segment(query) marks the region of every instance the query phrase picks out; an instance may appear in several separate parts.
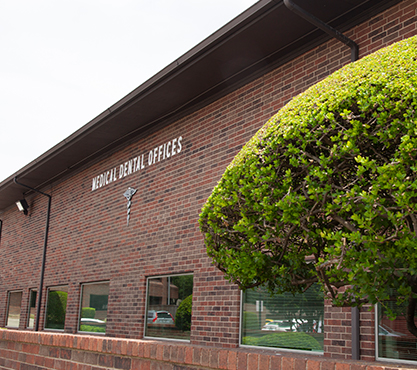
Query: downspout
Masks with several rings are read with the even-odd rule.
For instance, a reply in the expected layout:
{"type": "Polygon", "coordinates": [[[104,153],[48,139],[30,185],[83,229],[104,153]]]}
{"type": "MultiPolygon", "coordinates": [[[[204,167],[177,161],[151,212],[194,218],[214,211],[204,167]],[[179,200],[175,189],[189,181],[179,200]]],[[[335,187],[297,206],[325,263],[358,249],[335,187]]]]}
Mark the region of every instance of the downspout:
{"type": "Polygon", "coordinates": [[[51,195],[42,192],[27,185],[18,182],[16,176],[14,179],[14,183],[30,189],[44,196],[48,197],[47,217],[45,231],[43,251],[40,280],[39,285],[37,300],[37,306],[35,323],[34,327],[34,331],[38,331],[39,329],[40,314],[40,310],[42,295],[44,277],[46,257],[47,243],[48,239],[49,227],[50,216],[51,202],[51,195]]]}
{"type": "Polygon", "coordinates": [[[297,5],[291,0],[283,0],[286,7],[293,12],[325,32],[331,36],[337,39],[345,44],[350,47],[351,51],[351,63],[359,59],[359,50],[358,46],[355,42],[344,35],[340,32],[309,13],[297,5]]]}
{"type": "MultiPolygon", "coordinates": [[[[291,0],[283,0],[286,7],[293,12],[317,27],[350,47],[351,51],[351,63],[359,59],[359,47],[355,42],[344,35],[340,32],[309,13],[297,5],[291,0]]],[[[351,307],[351,334],[352,338],[351,342],[351,356],[353,360],[360,360],[360,315],[358,307],[351,307]]]]}
{"type": "Polygon", "coordinates": [[[358,307],[352,307],[351,310],[351,354],[352,360],[360,360],[360,313],[358,307]]]}

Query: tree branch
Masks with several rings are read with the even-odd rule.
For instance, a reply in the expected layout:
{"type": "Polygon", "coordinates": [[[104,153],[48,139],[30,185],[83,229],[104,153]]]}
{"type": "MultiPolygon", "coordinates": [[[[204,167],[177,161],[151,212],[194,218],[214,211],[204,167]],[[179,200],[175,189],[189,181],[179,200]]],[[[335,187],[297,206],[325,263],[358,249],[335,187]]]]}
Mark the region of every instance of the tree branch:
{"type": "Polygon", "coordinates": [[[338,222],[352,232],[357,232],[358,230],[351,224],[337,215],[333,214],[331,214],[330,217],[334,220],[338,222]]]}

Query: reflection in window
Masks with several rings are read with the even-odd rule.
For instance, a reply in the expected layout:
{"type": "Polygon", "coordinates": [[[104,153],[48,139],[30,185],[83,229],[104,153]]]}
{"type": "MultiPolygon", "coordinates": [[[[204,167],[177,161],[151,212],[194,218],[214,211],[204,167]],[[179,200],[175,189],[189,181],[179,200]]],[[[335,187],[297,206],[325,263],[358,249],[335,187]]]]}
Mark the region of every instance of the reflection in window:
{"type": "Polygon", "coordinates": [[[45,329],[50,329],[63,330],[65,325],[65,320],[67,304],[68,289],[67,286],[61,286],[57,287],[52,287],[48,288],[46,312],[45,329]]]}
{"type": "Polygon", "coordinates": [[[153,278],[148,278],[147,293],[147,318],[145,328],[145,336],[186,340],[190,340],[192,302],[193,282],[193,275],[182,275],[180,276],[172,276],[153,278]]]}
{"type": "Polygon", "coordinates": [[[29,305],[28,309],[27,326],[28,329],[33,329],[34,327],[34,322],[36,311],[36,306],[37,290],[35,289],[31,289],[29,295],[29,305]]]}
{"type": "Polygon", "coordinates": [[[242,335],[241,344],[260,347],[273,347],[294,350],[304,350],[318,352],[323,352],[324,334],[323,330],[324,314],[324,298],[319,286],[315,284],[304,293],[294,295],[288,293],[272,296],[262,287],[243,292],[242,335]]]}
{"type": "Polygon", "coordinates": [[[20,323],[21,305],[22,296],[22,292],[10,292],[9,291],[8,302],[7,328],[8,327],[18,328],[20,323]]]}
{"type": "MultiPolygon", "coordinates": [[[[378,319],[378,325],[377,329],[378,337],[378,357],[381,358],[417,361],[417,338],[407,330],[407,326],[406,317],[407,301],[403,304],[399,305],[394,300],[385,303],[397,316],[395,320],[390,320],[387,314],[387,310],[382,305],[378,305],[377,309],[378,319]]],[[[417,311],[414,316],[417,317],[417,311]]]]}
{"type": "Polygon", "coordinates": [[[106,333],[107,312],[109,291],[109,282],[101,282],[99,283],[91,283],[82,285],[81,308],[79,326],[79,331],[82,332],[106,333]]]}

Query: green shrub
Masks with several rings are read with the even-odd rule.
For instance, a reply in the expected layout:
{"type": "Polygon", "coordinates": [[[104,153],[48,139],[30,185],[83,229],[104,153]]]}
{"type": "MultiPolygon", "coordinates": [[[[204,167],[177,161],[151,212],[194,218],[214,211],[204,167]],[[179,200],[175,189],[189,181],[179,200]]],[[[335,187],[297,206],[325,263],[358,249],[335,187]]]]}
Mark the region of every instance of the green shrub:
{"type": "Polygon", "coordinates": [[[179,306],[176,313],[175,318],[175,324],[177,328],[183,331],[190,331],[191,327],[192,304],[192,295],[190,295],[182,301],[179,306]]]}
{"type": "Polygon", "coordinates": [[[47,308],[46,321],[45,327],[49,328],[58,329],[64,329],[66,312],[67,300],[68,293],[63,291],[49,291],[48,296],[47,308]]]}
{"type": "Polygon", "coordinates": [[[193,275],[182,275],[180,276],[172,276],[171,279],[171,283],[177,287],[178,287],[178,296],[180,299],[184,299],[190,295],[192,294],[193,288],[193,275]]]}
{"type": "Polygon", "coordinates": [[[280,333],[274,333],[268,334],[258,338],[250,337],[245,337],[242,339],[242,343],[248,345],[266,347],[273,347],[278,348],[293,349],[315,351],[322,351],[323,349],[315,338],[305,333],[291,332],[282,332],[280,333]]]}
{"type": "Polygon", "coordinates": [[[247,336],[242,338],[242,344],[246,345],[257,346],[258,346],[258,337],[247,336]]]}
{"type": "Polygon", "coordinates": [[[81,313],[81,317],[84,318],[95,318],[95,308],[89,307],[83,307],[81,313]]]}
{"type": "Polygon", "coordinates": [[[105,333],[106,329],[107,328],[102,326],[84,325],[80,325],[80,331],[89,332],[94,332],[105,333]]]}
{"type": "MultiPolygon", "coordinates": [[[[397,301],[406,301],[417,288],[417,36],[389,46],[344,67],[296,97],[267,122],[237,155],[227,169],[204,206],[200,215],[200,227],[205,236],[207,251],[214,263],[228,279],[245,289],[265,284],[271,293],[301,292],[319,280],[327,296],[335,305],[357,305],[387,301],[392,290],[398,292],[397,301]]],[[[412,316],[409,325],[414,326],[412,316]]]]}

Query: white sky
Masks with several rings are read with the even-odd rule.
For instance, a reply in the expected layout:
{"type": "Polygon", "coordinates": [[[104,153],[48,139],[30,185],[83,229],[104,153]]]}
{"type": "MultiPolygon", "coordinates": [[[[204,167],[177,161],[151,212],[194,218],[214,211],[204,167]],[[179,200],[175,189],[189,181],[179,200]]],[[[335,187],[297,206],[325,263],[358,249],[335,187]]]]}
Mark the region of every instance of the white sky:
{"type": "Polygon", "coordinates": [[[1,106],[0,123],[0,182],[42,154],[115,103],[145,81],[256,2],[255,0],[0,0],[0,102],[1,106]]]}

